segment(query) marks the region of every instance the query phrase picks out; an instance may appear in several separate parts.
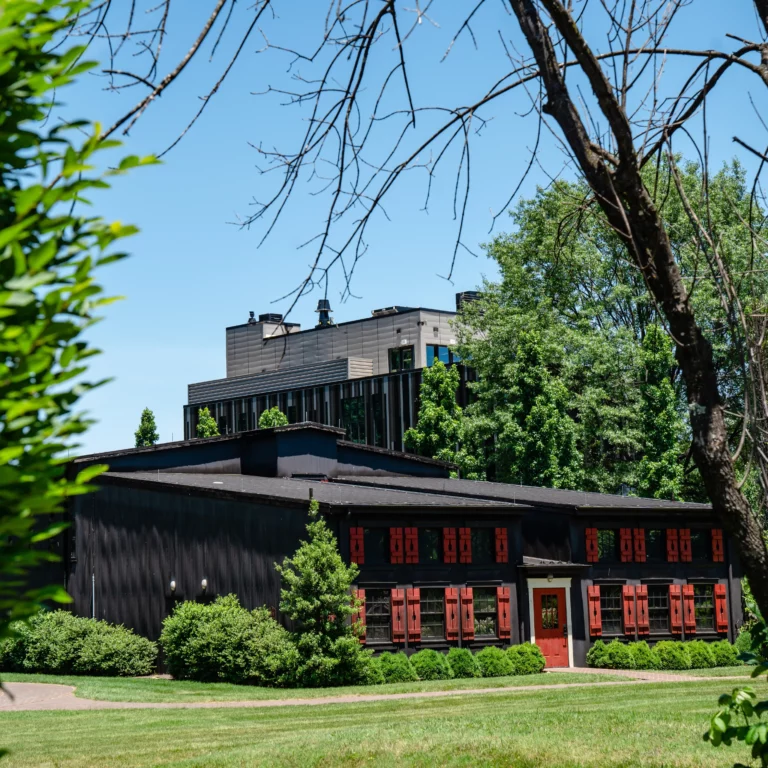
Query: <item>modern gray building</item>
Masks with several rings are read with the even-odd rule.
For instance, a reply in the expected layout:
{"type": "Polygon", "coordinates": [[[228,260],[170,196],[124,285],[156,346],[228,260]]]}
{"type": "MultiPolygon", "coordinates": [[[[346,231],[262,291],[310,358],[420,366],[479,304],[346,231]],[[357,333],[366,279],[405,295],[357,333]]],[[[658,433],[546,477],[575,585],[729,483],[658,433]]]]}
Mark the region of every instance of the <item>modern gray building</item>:
{"type": "MultiPolygon", "coordinates": [[[[318,302],[319,325],[303,331],[298,324],[284,322],[280,314],[251,314],[247,323],[226,328],[226,378],[190,384],[184,414],[184,439],[195,437],[199,409],[207,406],[217,422],[221,435],[256,429],[261,413],[277,405],[292,423],[312,421],[345,429],[349,440],[402,452],[404,432],[417,421],[421,371],[439,359],[449,365],[459,362],[451,347],[457,343],[452,322],[457,312],[400,306],[374,310],[369,318],[334,324],[327,299],[318,302]]],[[[466,403],[466,377],[473,375],[461,366],[461,385],[457,396],[461,405],[466,403]]],[[[478,296],[473,291],[456,294],[457,306],[478,296]]]]}

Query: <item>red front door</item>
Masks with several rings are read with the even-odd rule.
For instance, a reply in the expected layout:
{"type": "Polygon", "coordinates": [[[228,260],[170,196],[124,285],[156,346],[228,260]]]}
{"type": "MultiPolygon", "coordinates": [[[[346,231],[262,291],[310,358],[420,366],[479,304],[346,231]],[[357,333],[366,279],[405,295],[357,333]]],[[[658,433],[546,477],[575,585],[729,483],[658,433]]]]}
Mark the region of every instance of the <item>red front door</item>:
{"type": "Polygon", "coordinates": [[[533,588],[534,614],[534,628],[535,642],[541,650],[546,660],[546,667],[569,667],[569,657],[565,592],[565,588],[533,588]]]}

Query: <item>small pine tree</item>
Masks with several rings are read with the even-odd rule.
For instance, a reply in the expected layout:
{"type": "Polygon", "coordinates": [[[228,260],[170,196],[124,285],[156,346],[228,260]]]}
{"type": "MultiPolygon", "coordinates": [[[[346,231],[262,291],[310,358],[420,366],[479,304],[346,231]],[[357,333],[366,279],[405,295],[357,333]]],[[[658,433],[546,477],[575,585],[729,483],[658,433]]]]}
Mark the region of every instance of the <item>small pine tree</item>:
{"type": "Polygon", "coordinates": [[[219,431],[218,426],[215,420],[211,415],[208,407],[205,407],[198,410],[198,422],[196,432],[196,436],[199,438],[203,438],[219,436],[219,431]]]}
{"type": "Polygon", "coordinates": [[[154,446],[159,441],[159,435],[156,428],[156,424],[154,414],[149,408],[145,408],[141,415],[139,426],[135,433],[135,448],[154,446]]]}
{"type": "Polygon", "coordinates": [[[260,417],[258,425],[260,429],[263,429],[288,425],[289,422],[287,416],[277,407],[273,407],[263,412],[260,417]]]}

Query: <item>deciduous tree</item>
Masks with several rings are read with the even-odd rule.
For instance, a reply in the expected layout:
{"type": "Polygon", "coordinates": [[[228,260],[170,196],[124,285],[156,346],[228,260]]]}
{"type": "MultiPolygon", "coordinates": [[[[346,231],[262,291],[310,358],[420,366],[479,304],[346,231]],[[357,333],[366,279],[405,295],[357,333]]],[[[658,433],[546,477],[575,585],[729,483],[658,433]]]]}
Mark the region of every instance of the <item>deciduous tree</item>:
{"type": "Polygon", "coordinates": [[[219,430],[216,421],[210,413],[209,407],[203,407],[198,410],[198,423],[196,429],[196,436],[199,438],[203,438],[219,436],[219,430]]]}
{"type": "Polygon", "coordinates": [[[159,439],[159,435],[157,431],[154,414],[149,408],[145,408],[141,414],[140,423],[135,433],[135,447],[139,448],[155,445],[159,439]]]}

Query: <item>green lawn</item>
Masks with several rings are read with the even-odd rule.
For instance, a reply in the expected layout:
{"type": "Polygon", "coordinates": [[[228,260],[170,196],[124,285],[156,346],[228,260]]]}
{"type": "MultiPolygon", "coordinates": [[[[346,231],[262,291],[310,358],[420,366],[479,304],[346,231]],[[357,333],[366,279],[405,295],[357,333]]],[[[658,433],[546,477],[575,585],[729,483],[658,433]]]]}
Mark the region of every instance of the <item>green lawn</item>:
{"type": "Polygon", "coordinates": [[[152,703],[198,701],[241,701],[321,697],[366,694],[387,694],[447,690],[498,688],[565,683],[583,684],[611,680],[627,680],[623,677],[603,674],[576,674],[563,672],[526,676],[438,681],[423,681],[412,683],[315,689],[276,689],[220,683],[212,684],[149,678],[108,678],[1,673],[0,678],[6,682],[24,682],[55,683],[76,686],[76,695],[83,698],[127,702],[147,702],[152,703]]]}
{"type": "Polygon", "coordinates": [[[700,739],[726,682],[704,681],[695,683],[533,690],[523,688],[473,696],[259,709],[148,710],[119,710],[76,712],[29,712],[0,714],[0,743],[10,751],[1,766],[60,766],[64,768],[90,766],[388,766],[496,766],[578,768],[637,766],[687,768],[731,765],[738,760],[747,761],[746,748],[714,749],[700,739]]]}
{"type": "MultiPolygon", "coordinates": [[[[688,670],[681,673],[681,674],[705,677],[740,676],[749,677],[755,666],[739,665],[740,666],[704,669],[688,670]]],[[[762,680],[766,680],[763,676],[762,680]]]]}

